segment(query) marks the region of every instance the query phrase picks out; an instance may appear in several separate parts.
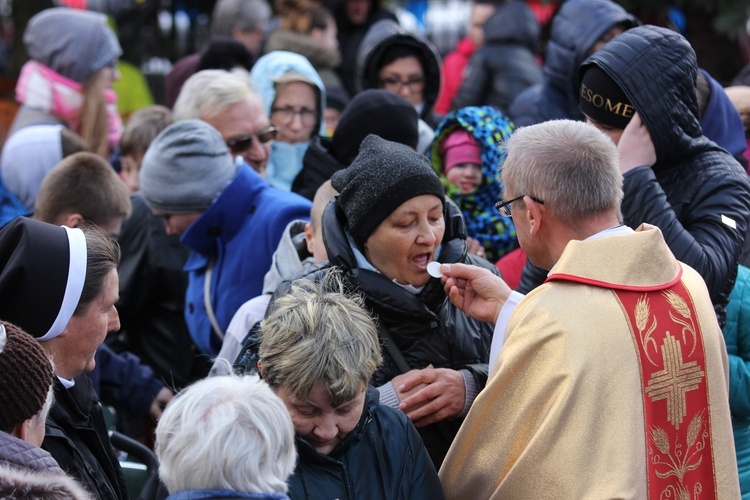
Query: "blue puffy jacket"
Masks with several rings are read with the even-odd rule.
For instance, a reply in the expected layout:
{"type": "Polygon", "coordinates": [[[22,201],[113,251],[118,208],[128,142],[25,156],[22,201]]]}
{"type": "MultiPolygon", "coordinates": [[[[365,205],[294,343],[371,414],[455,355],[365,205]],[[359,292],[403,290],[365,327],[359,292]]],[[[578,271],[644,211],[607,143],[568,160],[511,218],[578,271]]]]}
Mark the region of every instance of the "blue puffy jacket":
{"type": "Polygon", "coordinates": [[[515,98],[508,110],[510,117],[518,127],[535,124],[554,119],[569,119],[582,120],[583,116],[579,109],[578,91],[579,87],[578,68],[589,55],[590,50],[599,38],[617,24],[621,24],[627,28],[636,26],[639,21],[617,4],[609,0],[568,0],[562,4],[553,21],[546,53],[543,81],[527,89],[515,98]]]}

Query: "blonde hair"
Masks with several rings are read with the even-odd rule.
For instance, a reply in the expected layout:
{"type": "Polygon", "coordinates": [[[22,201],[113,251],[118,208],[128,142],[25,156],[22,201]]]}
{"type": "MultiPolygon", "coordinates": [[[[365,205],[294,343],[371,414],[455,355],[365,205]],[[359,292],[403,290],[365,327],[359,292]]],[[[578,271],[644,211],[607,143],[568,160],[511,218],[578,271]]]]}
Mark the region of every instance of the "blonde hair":
{"type": "Polygon", "coordinates": [[[104,67],[88,77],[83,86],[83,105],[80,111],[80,123],[78,131],[84,141],[87,150],[107,159],[109,154],[108,137],[108,121],[106,103],[104,95],[106,78],[105,72],[112,70],[108,67],[104,67]]]}
{"type": "Polygon", "coordinates": [[[264,379],[275,390],[282,387],[299,400],[306,400],[317,382],[323,381],[331,395],[333,406],[337,407],[354,399],[366,386],[382,360],[376,328],[373,320],[365,309],[359,296],[345,293],[344,286],[337,272],[331,270],[319,285],[303,278],[294,282],[290,292],[276,300],[272,305],[273,310],[261,324],[259,354],[264,379]]]}

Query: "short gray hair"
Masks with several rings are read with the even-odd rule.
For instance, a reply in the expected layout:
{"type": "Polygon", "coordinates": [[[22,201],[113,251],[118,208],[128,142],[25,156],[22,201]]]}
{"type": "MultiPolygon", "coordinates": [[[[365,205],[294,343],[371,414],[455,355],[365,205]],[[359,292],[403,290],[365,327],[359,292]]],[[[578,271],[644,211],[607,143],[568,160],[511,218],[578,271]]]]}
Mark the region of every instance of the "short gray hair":
{"type": "Polygon", "coordinates": [[[207,119],[218,115],[230,107],[245,100],[251,95],[256,97],[251,88],[249,75],[243,75],[222,70],[216,70],[211,69],[197,72],[187,79],[182,88],[173,108],[174,121],[190,119],[207,119]]]}
{"type": "Polygon", "coordinates": [[[155,450],[160,463],[159,475],[170,493],[194,489],[217,489],[251,493],[287,492],[287,478],[294,470],[296,459],[293,424],[284,404],[263,381],[255,375],[225,375],[200,380],[182,391],[168,404],[157,426],[155,450]]]}
{"type": "Polygon", "coordinates": [[[217,37],[231,37],[233,29],[237,28],[243,31],[251,31],[263,26],[269,20],[271,13],[270,6],[266,0],[218,0],[214,7],[212,18],[211,28],[212,36],[217,37]]]}
{"type": "Polygon", "coordinates": [[[344,287],[337,272],[329,272],[320,285],[304,279],[294,281],[290,292],[278,298],[272,305],[273,311],[261,322],[259,354],[264,378],[274,390],[282,387],[299,400],[306,401],[317,381],[323,381],[331,395],[333,406],[337,407],[354,399],[366,386],[382,360],[375,323],[364,308],[361,298],[354,294],[345,294],[344,287]]]}
{"type": "Polygon", "coordinates": [[[543,200],[545,208],[562,222],[572,228],[577,228],[588,219],[613,210],[621,221],[620,205],[623,197],[622,180],[617,149],[611,139],[591,125],[571,120],[554,120],[518,129],[505,143],[507,158],[501,171],[501,180],[506,190],[510,189],[512,196],[526,195],[543,200]]]}

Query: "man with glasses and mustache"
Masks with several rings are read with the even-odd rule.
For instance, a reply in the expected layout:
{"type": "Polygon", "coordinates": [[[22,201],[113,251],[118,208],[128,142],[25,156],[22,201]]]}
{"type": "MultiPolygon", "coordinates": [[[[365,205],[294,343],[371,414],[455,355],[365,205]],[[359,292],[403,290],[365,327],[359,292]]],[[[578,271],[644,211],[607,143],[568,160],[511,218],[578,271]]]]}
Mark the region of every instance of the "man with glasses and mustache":
{"type": "MultiPolygon", "coordinates": [[[[161,132],[148,149],[141,168],[141,185],[144,201],[155,214],[163,219],[168,234],[180,235],[180,242],[192,250],[184,267],[188,274],[188,283],[185,301],[185,317],[190,334],[200,352],[215,357],[219,352],[227,326],[238,308],[246,301],[262,293],[264,276],[272,264],[272,256],[289,222],[300,219],[309,221],[311,202],[296,194],[271,187],[263,177],[246,163],[245,157],[266,162],[268,148],[260,141],[269,123],[255,96],[248,92],[239,106],[251,109],[257,103],[256,114],[233,114],[232,107],[218,112],[227,118],[223,123],[223,134],[204,120],[189,119],[178,121],[161,132]],[[252,137],[248,150],[236,156],[228,148],[244,134],[252,137]]],[[[218,94],[214,102],[228,99],[228,94],[218,94]]],[[[223,72],[211,72],[227,78],[233,76],[223,72]]],[[[191,87],[189,79],[183,91],[191,87]]]]}
{"type": "Polygon", "coordinates": [[[622,223],[623,182],[616,145],[593,126],[572,120],[554,120],[518,129],[507,142],[507,156],[502,172],[505,199],[496,205],[501,214],[513,218],[521,246],[534,264],[551,270],[545,283],[524,297],[486,270],[462,264],[441,265],[443,283],[452,303],[472,318],[495,323],[489,382],[474,402],[439,472],[447,498],[697,498],[739,498],[739,487],[732,435],[727,376],[728,365],[726,349],[705,283],[696,270],[676,260],[659,228],[644,223],[636,231],[622,223]]]}
{"type": "Polygon", "coordinates": [[[194,74],[185,83],[177,99],[173,111],[175,121],[193,118],[203,120],[219,131],[233,157],[241,156],[245,162],[261,175],[265,176],[266,167],[270,154],[271,142],[276,138],[277,130],[271,124],[260,99],[251,89],[249,76],[227,72],[222,70],[205,70],[194,74]]]}

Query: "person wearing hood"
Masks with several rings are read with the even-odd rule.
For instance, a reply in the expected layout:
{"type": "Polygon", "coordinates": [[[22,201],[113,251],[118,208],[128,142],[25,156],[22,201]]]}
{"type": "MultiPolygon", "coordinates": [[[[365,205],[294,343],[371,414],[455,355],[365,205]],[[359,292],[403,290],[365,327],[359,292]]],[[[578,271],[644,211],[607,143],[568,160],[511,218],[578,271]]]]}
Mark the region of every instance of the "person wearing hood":
{"type": "Polygon", "coordinates": [[[338,30],[337,36],[341,53],[341,62],[338,68],[338,73],[348,94],[353,96],[357,93],[356,74],[357,63],[360,45],[371,26],[378,21],[385,19],[397,22],[395,14],[382,6],[382,0],[326,0],[326,4],[334,16],[338,30]]]}
{"type": "Polygon", "coordinates": [[[484,44],[472,57],[466,69],[463,82],[453,101],[453,110],[469,106],[490,105],[506,112],[515,97],[531,86],[542,81],[543,76],[542,69],[536,58],[541,40],[541,29],[533,12],[524,0],[506,0],[499,5],[494,13],[483,25],[484,35],[484,44]]]}
{"type": "Polygon", "coordinates": [[[49,500],[86,500],[91,498],[74,479],[66,475],[52,456],[40,447],[45,434],[45,423],[54,399],[53,390],[54,371],[50,359],[38,342],[28,333],[11,323],[0,321],[0,413],[0,498],[43,498],[49,500]]]}
{"type": "MultiPolygon", "coordinates": [[[[347,289],[356,291],[363,296],[367,307],[380,326],[384,363],[375,372],[369,382],[378,389],[381,404],[401,409],[416,425],[434,464],[438,467],[476,396],[486,383],[492,325],[472,320],[449,303],[439,280],[428,275],[427,264],[432,261],[472,263],[498,273],[490,263],[467,253],[466,229],[461,211],[445,196],[443,186],[427,158],[407,146],[370,135],[362,143],[357,156],[350,166],[335,173],[330,180],[339,194],[327,205],[322,218],[323,241],[329,260],[327,265],[309,270],[303,277],[319,283],[332,266],[340,269],[347,289]],[[413,405],[408,407],[400,404],[411,395],[413,405]],[[427,399],[431,404],[422,406],[427,399]]],[[[290,291],[290,279],[277,288],[268,310],[273,311],[275,301],[290,291]]]]}
{"type": "Polygon", "coordinates": [[[433,114],[433,108],[439,94],[441,85],[441,59],[434,46],[427,40],[406,31],[393,21],[384,20],[376,23],[369,30],[362,43],[357,61],[357,88],[358,92],[368,89],[381,88],[401,95],[415,107],[420,117],[420,140],[418,146],[418,152],[424,152],[434,137],[433,128],[438,125],[440,119],[433,114]]]}
{"type": "Polygon", "coordinates": [[[274,51],[263,56],[256,62],[250,74],[253,87],[260,97],[267,115],[278,131],[276,139],[272,144],[265,177],[271,185],[290,192],[292,182],[302,168],[302,160],[312,138],[324,132],[325,87],[320,77],[308,60],[302,55],[285,51],[274,51]]]}
{"type": "Polygon", "coordinates": [[[415,108],[402,97],[386,90],[374,89],[364,91],[356,95],[349,104],[340,119],[338,131],[331,139],[318,136],[313,139],[303,158],[303,167],[292,185],[292,191],[312,200],[318,188],[336,172],[350,165],[359,151],[360,145],[367,135],[374,134],[384,139],[405,144],[416,151],[418,142],[418,118],[415,108]]]}
{"type": "Polygon", "coordinates": [[[742,119],[739,112],[720,83],[715,80],[706,70],[699,68],[696,83],[700,122],[704,135],[728,151],[746,170],[748,166],[748,161],[744,154],[747,148],[742,119]]]}
{"type": "Polygon", "coordinates": [[[579,90],[578,69],[582,62],[605,43],[624,31],[639,24],[637,19],[612,0],[568,0],[561,5],[552,22],[550,39],[547,45],[545,62],[542,81],[525,90],[515,98],[508,109],[510,117],[518,127],[530,125],[554,119],[565,119],[584,120],[580,110],[578,94],[579,90]]]}
{"type": "Polygon", "coordinates": [[[515,130],[515,126],[498,110],[490,106],[477,107],[466,107],[450,113],[441,123],[436,132],[436,136],[427,154],[448,195],[462,211],[467,227],[467,235],[479,244],[469,251],[494,263],[504,255],[519,246],[512,220],[501,216],[495,208],[495,203],[502,198],[502,187],[497,179],[505,159],[502,144],[515,130]]]}
{"type": "Polygon", "coordinates": [[[604,132],[618,145],[624,182],[623,221],[634,228],[645,222],[660,228],[669,247],[678,259],[694,268],[705,280],[720,325],[724,324],[725,308],[737,274],[737,259],[743,244],[750,217],[750,183],[744,170],[730,154],[703,134],[698,117],[698,106],[695,87],[697,68],[695,52],[685,38],[673,31],[653,26],[642,26],[628,31],[586,60],[580,70],[581,109],[589,122],[604,132]],[[622,105],[603,106],[602,100],[622,105]]]}
{"type": "Polygon", "coordinates": [[[66,8],[50,8],[36,14],[30,21],[24,33],[24,44],[31,59],[23,66],[16,88],[16,98],[21,106],[11,126],[9,140],[4,147],[12,146],[13,133],[24,127],[35,125],[63,125],[81,135],[88,151],[98,154],[106,159],[118,143],[122,132],[122,124],[116,105],[116,95],[112,88],[113,81],[120,77],[115,67],[122,51],[116,36],[107,24],[107,18],[103,14],[66,8]]]}

